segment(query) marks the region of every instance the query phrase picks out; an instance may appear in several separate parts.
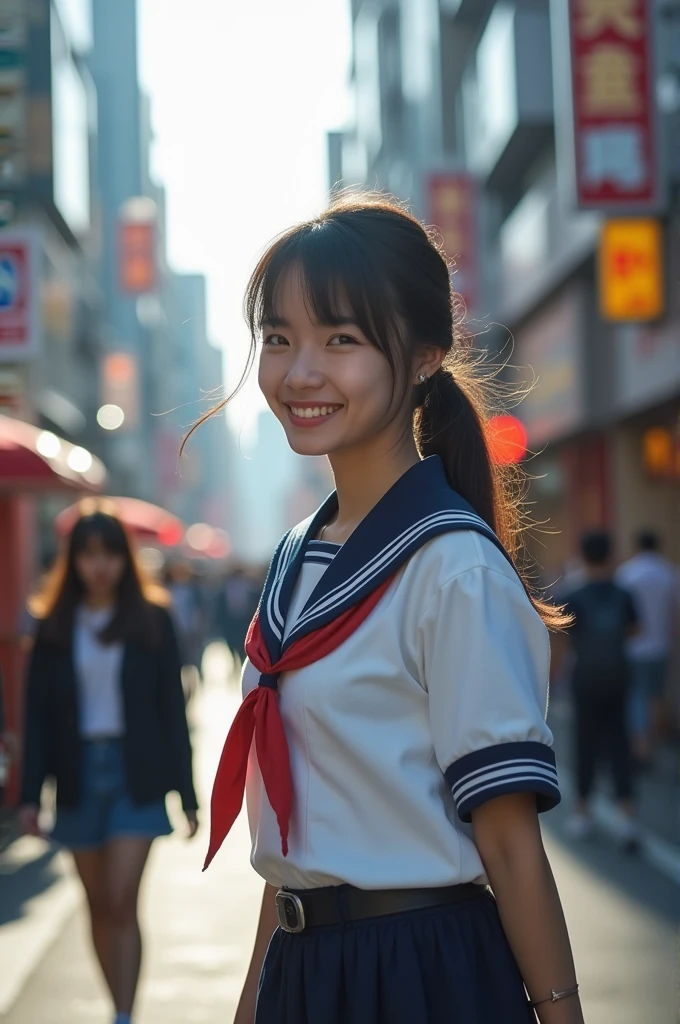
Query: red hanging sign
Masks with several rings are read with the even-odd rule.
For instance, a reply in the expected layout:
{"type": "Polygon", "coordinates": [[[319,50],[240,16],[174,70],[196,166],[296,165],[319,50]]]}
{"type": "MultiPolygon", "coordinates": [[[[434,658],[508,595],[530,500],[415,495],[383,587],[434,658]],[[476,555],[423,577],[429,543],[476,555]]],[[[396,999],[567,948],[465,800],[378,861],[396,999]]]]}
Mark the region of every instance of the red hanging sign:
{"type": "Polygon", "coordinates": [[[443,172],[429,175],[426,181],[426,221],[439,232],[446,255],[451,263],[453,288],[462,298],[469,313],[476,310],[478,299],[477,251],[477,231],[476,226],[477,206],[474,180],[468,174],[443,172]]]}
{"type": "Polygon", "coordinates": [[[654,64],[652,48],[652,0],[569,0],[575,161],[577,198],[579,207],[612,210],[649,210],[660,206],[659,157],[654,96],[654,64]]]}

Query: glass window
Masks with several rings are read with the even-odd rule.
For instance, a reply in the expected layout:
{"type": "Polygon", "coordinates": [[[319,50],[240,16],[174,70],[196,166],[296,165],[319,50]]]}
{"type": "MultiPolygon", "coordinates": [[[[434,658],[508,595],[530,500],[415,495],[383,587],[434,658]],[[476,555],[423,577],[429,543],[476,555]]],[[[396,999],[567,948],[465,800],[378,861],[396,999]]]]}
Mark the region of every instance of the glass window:
{"type": "Polygon", "coordinates": [[[90,223],[90,184],[89,125],[87,91],[80,73],[73,60],[57,18],[52,17],[52,113],[53,135],[53,191],[55,204],[75,234],[87,231],[90,223]]]}

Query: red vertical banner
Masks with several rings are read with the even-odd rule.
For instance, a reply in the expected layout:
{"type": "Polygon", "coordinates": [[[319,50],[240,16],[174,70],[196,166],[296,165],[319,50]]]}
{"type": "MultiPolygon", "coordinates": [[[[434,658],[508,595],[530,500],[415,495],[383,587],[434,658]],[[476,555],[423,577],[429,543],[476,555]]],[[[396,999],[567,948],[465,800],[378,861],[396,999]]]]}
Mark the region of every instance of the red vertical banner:
{"type": "Polygon", "coordinates": [[[129,294],[141,294],[152,292],[156,286],[156,248],[155,225],[151,223],[138,223],[122,221],[119,225],[119,277],[121,290],[129,294]]]}
{"type": "Polygon", "coordinates": [[[452,265],[452,283],[454,289],[462,298],[469,313],[476,310],[479,298],[479,286],[477,264],[477,199],[475,182],[470,176],[462,173],[441,172],[432,174],[427,177],[425,190],[427,223],[438,230],[445,252],[452,265]]]}
{"type": "Polygon", "coordinates": [[[658,209],[661,204],[659,154],[654,91],[653,0],[569,0],[574,138],[577,201],[580,207],[617,211],[658,209]]]}

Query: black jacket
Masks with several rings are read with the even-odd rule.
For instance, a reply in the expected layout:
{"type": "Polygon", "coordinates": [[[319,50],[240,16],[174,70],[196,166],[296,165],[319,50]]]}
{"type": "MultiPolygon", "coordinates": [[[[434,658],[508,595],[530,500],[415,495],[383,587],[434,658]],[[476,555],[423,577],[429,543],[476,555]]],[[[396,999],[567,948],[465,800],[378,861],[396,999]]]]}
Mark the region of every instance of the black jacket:
{"type": "MultiPolygon", "coordinates": [[[[133,803],[142,805],[163,799],[170,790],[179,792],[185,810],[197,809],[197,804],[192,777],[192,755],[181,678],[181,669],[176,637],[169,614],[159,607],[158,612],[162,619],[162,642],[156,650],[129,643],[124,649],[121,678],[125,722],[124,753],[128,787],[133,803]]],[[[42,785],[49,775],[57,782],[57,805],[66,808],[78,807],[81,794],[81,738],[79,730],[78,688],[71,643],[63,646],[48,642],[38,632],[32,653],[26,684],[22,804],[38,804],[42,785]]]]}

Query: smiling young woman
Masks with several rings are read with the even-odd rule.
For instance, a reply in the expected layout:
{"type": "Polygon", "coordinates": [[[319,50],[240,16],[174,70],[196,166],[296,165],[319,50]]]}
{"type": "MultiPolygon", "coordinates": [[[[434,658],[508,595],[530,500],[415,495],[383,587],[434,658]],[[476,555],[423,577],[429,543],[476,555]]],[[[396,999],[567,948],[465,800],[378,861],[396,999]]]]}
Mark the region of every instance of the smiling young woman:
{"type": "Polygon", "coordinates": [[[227,739],[213,789],[209,863],[235,821],[246,787],[256,868],[267,882],[253,959],[236,1017],[237,1024],[525,1024],[538,1014],[542,1024],[581,1024],[582,1018],[566,927],[538,825],[538,814],[559,802],[552,737],[545,722],[549,653],[547,625],[561,626],[562,614],[532,596],[515,563],[520,514],[501,471],[490,459],[485,432],[486,394],[459,334],[447,260],[420,224],[400,206],[381,197],[340,198],[323,216],[289,230],[264,253],[250,282],[245,306],[254,341],[260,343],[259,384],[295,452],[329,458],[337,489],[311,518],[287,533],[274,556],[259,610],[249,632],[243,678],[244,700],[227,739]]]}

